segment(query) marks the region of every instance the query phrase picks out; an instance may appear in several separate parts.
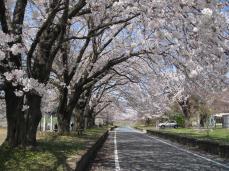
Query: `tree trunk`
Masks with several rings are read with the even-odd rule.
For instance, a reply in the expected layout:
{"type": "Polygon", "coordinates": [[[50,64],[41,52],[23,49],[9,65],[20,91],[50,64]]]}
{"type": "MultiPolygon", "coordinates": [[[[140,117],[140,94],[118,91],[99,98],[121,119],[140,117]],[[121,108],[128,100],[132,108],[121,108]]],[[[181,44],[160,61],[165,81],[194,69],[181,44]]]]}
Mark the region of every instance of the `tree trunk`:
{"type": "Polygon", "coordinates": [[[189,99],[185,99],[187,100],[182,100],[177,103],[180,105],[182,112],[184,116],[185,124],[185,128],[187,128],[191,126],[190,119],[191,115],[190,110],[190,103],[189,99]]]}
{"type": "Polygon", "coordinates": [[[67,133],[71,132],[70,131],[70,127],[71,113],[70,114],[67,110],[67,103],[68,93],[68,89],[66,88],[64,88],[61,94],[60,100],[57,113],[58,128],[58,132],[62,134],[67,133]]]}
{"type": "Polygon", "coordinates": [[[95,126],[95,116],[94,118],[93,114],[91,114],[88,119],[88,127],[91,128],[95,126]]]}
{"type": "Polygon", "coordinates": [[[23,102],[23,97],[17,97],[14,92],[14,88],[10,86],[5,90],[6,111],[7,121],[8,126],[7,129],[7,135],[6,139],[4,143],[5,144],[11,147],[15,147],[22,146],[22,147],[26,146],[27,142],[26,141],[26,128],[25,121],[24,112],[22,112],[23,102]]]}
{"type": "Polygon", "coordinates": [[[84,129],[87,129],[89,127],[90,113],[90,107],[88,101],[90,100],[87,100],[87,102],[83,112],[84,122],[84,129]]]}
{"type": "Polygon", "coordinates": [[[190,112],[187,106],[183,106],[182,109],[184,116],[185,124],[185,128],[191,127],[190,118],[190,112]]]}
{"type": "Polygon", "coordinates": [[[41,108],[41,97],[37,95],[33,94],[29,94],[31,95],[28,95],[28,104],[29,106],[27,118],[27,140],[29,145],[35,146],[36,144],[36,136],[39,123],[40,122],[42,117],[41,108]]]}
{"type": "Polygon", "coordinates": [[[84,129],[86,130],[88,127],[88,117],[85,116],[84,119],[84,129]]]}
{"type": "Polygon", "coordinates": [[[73,130],[76,131],[78,130],[76,129],[84,129],[84,123],[83,112],[83,108],[77,105],[75,109],[74,120],[75,124],[73,130]]]}
{"type": "Polygon", "coordinates": [[[58,127],[58,132],[61,134],[69,133],[70,131],[70,125],[71,115],[70,115],[66,112],[64,113],[57,113],[58,127]]]}
{"type": "Polygon", "coordinates": [[[87,122],[84,124],[88,124],[86,126],[89,128],[91,128],[95,126],[94,117],[94,112],[93,108],[91,108],[87,103],[87,106],[85,108],[84,115],[87,119],[87,122]]]}
{"type": "Polygon", "coordinates": [[[36,135],[38,126],[41,119],[41,113],[40,109],[41,101],[41,97],[37,95],[27,95],[27,98],[29,107],[28,111],[22,111],[23,105],[23,97],[17,97],[14,93],[14,88],[9,86],[6,91],[6,95],[5,97],[6,103],[7,121],[8,125],[7,132],[7,137],[4,144],[6,144],[12,147],[16,147],[21,146],[21,147],[30,146],[35,146],[36,144],[36,135]]]}

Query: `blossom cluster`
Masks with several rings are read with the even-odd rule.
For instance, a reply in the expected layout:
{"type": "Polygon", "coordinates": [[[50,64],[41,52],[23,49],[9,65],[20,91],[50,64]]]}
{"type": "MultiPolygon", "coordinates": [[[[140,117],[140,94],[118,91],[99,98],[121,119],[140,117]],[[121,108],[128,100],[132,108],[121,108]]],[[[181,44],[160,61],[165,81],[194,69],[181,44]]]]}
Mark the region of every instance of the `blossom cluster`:
{"type": "Polygon", "coordinates": [[[45,88],[45,84],[37,82],[39,81],[33,78],[28,78],[25,71],[17,69],[15,69],[10,72],[6,72],[3,74],[6,80],[6,81],[11,82],[14,87],[16,88],[15,92],[16,96],[23,96],[23,94],[33,90],[37,93],[42,96],[46,92],[45,88]]]}

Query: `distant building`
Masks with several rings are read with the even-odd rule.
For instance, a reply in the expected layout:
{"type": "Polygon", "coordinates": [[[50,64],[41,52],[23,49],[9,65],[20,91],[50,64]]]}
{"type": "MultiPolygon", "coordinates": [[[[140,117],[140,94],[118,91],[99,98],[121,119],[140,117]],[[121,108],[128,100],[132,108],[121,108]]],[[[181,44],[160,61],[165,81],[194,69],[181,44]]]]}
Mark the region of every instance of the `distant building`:
{"type": "Polygon", "coordinates": [[[221,118],[225,115],[229,115],[229,113],[216,113],[218,114],[213,114],[214,117],[220,117],[221,118]]]}
{"type": "Polygon", "coordinates": [[[225,117],[223,116],[229,116],[229,113],[215,113],[217,114],[213,114],[211,118],[213,118],[215,122],[215,124],[219,125],[219,123],[221,127],[222,125],[224,127],[223,123],[226,121],[224,121],[225,117]]]}
{"type": "Polygon", "coordinates": [[[101,126],[105,123],[104,122],[102,118],[96,118],[95,121],[95,125],[97,126],[101,126]]]}

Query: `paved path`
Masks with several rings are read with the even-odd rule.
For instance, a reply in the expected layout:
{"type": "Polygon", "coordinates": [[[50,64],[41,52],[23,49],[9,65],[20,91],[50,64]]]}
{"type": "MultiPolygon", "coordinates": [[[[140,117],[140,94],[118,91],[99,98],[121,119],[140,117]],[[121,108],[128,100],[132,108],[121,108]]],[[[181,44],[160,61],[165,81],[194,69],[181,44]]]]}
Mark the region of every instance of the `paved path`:
{"type": "Polygon", "coordinates": [[[111,132],[108,138],[103,147],[99,152],[95,160],[92,164],[91,171],[149,171],[172,170],[188,171],[186,170],[195,171],[203,171],[207,170],[212,171],[229,171],[229,162],[225,160],[193,150],[187,149],[183,146],[173,143],[167,140],[164,140],[142,133],[131,128],[119,128],[112,132],[111,132]]]}

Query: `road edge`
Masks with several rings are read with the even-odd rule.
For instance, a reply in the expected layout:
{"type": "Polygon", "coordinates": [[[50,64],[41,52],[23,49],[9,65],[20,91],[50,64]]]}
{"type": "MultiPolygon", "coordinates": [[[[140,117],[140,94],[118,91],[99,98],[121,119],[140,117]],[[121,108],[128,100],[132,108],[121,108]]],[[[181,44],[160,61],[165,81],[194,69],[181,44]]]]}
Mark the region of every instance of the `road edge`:
{"type": "Polygon", "coordinates": [[[105,132],[93,145],[89,148],[85,154],[81,156],[81,158],[77,161],[75,171],[87,171],[89,170],[91,165],[90,164],[91,161],[93,161],[97,154],[97,153],[101,148],[107,139],[108,136],[110,131],[116,128],[116,126],[112,127],[105,132]]]}

